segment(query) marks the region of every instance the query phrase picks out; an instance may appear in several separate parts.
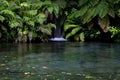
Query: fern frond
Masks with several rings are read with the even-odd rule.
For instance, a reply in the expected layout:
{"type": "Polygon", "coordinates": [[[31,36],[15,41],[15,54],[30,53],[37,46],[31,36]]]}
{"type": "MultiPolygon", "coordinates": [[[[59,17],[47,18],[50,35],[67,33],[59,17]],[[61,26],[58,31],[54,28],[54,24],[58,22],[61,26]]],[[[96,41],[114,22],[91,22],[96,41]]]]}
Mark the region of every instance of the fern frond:
{"type": "Polygon", "coordinates": [[[0,6],[7,7],[9,6],[9,2],[5,0],[1,0],[1,4],[3,5],[0,6]]]}
{"type": "Polygon", "coordinates": [[[35,22],[31,20],[25,23],[27,23],[27,24],[34,27],[35,23],[35,22]]]}
{"type": "Polygon", "coordinates": [[[10,10],[4,9],[6,10],[2,10],[0,13],[2,15],[9,17],[11,19],[15,18],[14,12],[13,12],[10,10]]]}
{"type": "Polygon", "coordinates": [[[65,38],[67,39],[73,35],[70,33],[68,33],[65,38]]]}
{"type": "Polygon", "coordinates": [[[27,16],[35,16],[37,14],[37,10],[28,10],[23,13],[27,16]]]}
{"type": "Polygon", "coordinates": [[[20,4],[20,7],[29,8],[30,8],[30,4],[28,2],[24,2],[20,4]]]}
{"type": "Polygon", "coordinates": [[[109,8],[109,6],[107,2],[103,2],[103,0],[99,5],[99,7],[101,7],[99,14],[100,19],[101,18],[105,17],[109,10],[108,6],[109,8]]]}
{"type": "Polygon", "coordinates": [[[88,3],[89,0],[79,0],[79,6],[81,6],[87,3],[88,3]]]}
{"type": "Polygon", "coordinates": [[[17,27],[22,25],[18,22],[13,20],[8,22],[10,23],[9,24],[11,28],[14,28],[17,27]]]}
{"type": "Polygon", "coordinates": [[[56,4],[61,8],[65,8],[66,6],[66,1],[64,0],[55,0],[54,3],[55,4],[56,4]]]}
{"type": "Polygon", "coordinates": [[[68,29],[73,28],[79,25],[72,24],[68,24],[68,23],[64,25],[64,31],[67,31],[68,29]]]}
{"type": "Polygon", "coordinates": [[[48,11],[51,15],[52,13],[54,10],[55,9],[51,6],[47,8],[48,11]]]}
{"type": "Polygon", "coordinates": [[[85,40],[85,35],[83,31],[81,34],[80,32],[79,39],[80,37],[80,41],[84,42],[85,40]]]}
{"type": "Polygon", "coordinates": [[[109,15],[114,18],[115,17],[115,13],[114,9],[110,8],[109,9],[108,15],[109,15]]]}
{"type": "Polygon", "coordinates": [[[73,29],[72,28],[71,34],[74,35],[81,29],[81,27],[77,27],[73,29]]]}
{"type": "Polygon", "coordinates": [[[46,17],[44,13],[40,13],[35,17],[37,21],[35,21],[41,24],[43,24],[43,23],[46,19],[46,17]]]}
{"type": "Polygon", "coordinates": [[[90,0],[88,4],[90,5],[88,6],[95,7],[93,6],[98,5],[100,0],[90,0]]]}
{"type": "Polygon", "coordinates": [[[30,21],[31,18],[26,16],[23,16],[23,21],[26,22],[30,21]]]}
{"type": "Polygon", "coordinates": [[[56,28],[56,25],[51,23],[48,23],[46,26],[46,28],[51,29],[52,28],[56,28]]]}
{"type": "Polygon", "coordinates": [[[5,19],[5,17],[0,15],[0,21],[2,21],[2,23],[5,19]]]}
{"type": "Polygon", "coordinates": [[[44,34],[51,35],[51,30],[41,27],[39,27],[39,30],[44,34]]]}
{"type": "Polygon", "coordinates": [[[82,16],[88,11],[89,7],[90,6],[86,5],[82,7],[78,12],[77,14],[76,12],[76,15],[77,17],[82,16]]]}
{"type": "Polygon", "coordinates": [[[60,7],[55,4],[53,7],[54,11],[56,17],[58,17],[60,11],[60,7]]]}
{"type": "Polygon", "coordinates": [[[84,14],[83,19],[83,24],[90,22],[93,18],[94,16],[93,17],[95,10],[94,8],[90,8],[87,12],[88,13],[84,14]]]}
{"type": "Polygon", "coordinates": [[[34,9],[40,9],[44,4],[42,1],[38,1],[34,3],[31,3],[31,8],[34,9]]]}

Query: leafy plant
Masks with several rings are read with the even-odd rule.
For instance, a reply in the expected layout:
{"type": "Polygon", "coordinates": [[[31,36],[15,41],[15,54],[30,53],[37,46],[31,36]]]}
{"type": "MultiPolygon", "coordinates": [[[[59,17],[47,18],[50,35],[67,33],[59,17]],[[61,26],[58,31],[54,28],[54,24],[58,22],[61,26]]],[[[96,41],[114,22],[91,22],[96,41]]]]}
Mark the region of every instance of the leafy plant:
{"type": "Polygon", "coordinates": [[[120,34],[120,28],[119,27],[111,26],[109,27],[109,30],[111,32],[111,38],[113,38],[115,42],[120,42],[120,35],[119,34],[120,34]],[[115,39],[114,38],[115,38],[115,39]]]}

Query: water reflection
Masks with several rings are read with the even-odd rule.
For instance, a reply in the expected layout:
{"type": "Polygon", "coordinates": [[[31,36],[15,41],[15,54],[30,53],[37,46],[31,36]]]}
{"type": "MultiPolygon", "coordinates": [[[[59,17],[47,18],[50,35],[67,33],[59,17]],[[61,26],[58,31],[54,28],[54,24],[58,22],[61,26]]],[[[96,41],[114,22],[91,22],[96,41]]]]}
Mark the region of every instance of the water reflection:
{"type": "Polygon", "coordinates": [[[107,80],[111,79],[112,80],[114,79],[119,80],[120,78],[120,53],[119,55],[120,49],[119,50],[120,45],[119,44],[97,43],[90,43],[68,42],[61,42],[63,43],[56,42],[58,43],[51,42],[53,43],[49,43],[29,44],[0,44],[0,79],[5,80],[5,79],[16,80],[20,78],[22,80],[37,80],[35,79],[44,80],[58,80],[56,79],[63,80],[90,80],[88,79],[97,80],[107,80]]]}

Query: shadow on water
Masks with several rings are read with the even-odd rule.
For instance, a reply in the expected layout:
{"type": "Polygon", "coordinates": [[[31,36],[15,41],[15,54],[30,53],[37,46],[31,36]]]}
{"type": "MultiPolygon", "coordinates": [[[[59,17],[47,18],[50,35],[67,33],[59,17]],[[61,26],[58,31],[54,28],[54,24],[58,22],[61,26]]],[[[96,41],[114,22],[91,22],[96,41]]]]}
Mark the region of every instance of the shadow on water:
{"type": "Polygon", "coordinates": [[[0,80],[120,80],[120,55],[119,53],[120,51],[119,46],[120,48],[120,44],[102,43],[88,43],[70,42],[52,42],[48,43],[30,44],[0,44],[0,80]]]}

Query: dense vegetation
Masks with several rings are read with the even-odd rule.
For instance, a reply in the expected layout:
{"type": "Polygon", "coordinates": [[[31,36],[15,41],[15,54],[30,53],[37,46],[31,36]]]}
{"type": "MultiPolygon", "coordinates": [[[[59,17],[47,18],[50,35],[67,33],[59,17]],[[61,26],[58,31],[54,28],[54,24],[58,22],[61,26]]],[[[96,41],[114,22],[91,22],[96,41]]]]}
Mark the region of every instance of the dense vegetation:
{"type": "Polygon", "coordinates": [[[63,31],[62,29],[63,36],[69,40],[80,41],[89,41],[93,40],[98,41],[104,41],[109,42],[113,41],[116,42],[120,42],[120,34],[119,36],[120,30],[120,4],[120,0],[1,0],[0,3],[0,41],[13,42],[22,42],[41,41],[48,41],[49,38],[52,37],[53,33],[53,29],[55,29],[56,25],[55,23],[55,19],[59,19],[60,24],[58,24],[62,27],[63,31]]]}

